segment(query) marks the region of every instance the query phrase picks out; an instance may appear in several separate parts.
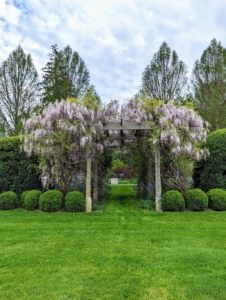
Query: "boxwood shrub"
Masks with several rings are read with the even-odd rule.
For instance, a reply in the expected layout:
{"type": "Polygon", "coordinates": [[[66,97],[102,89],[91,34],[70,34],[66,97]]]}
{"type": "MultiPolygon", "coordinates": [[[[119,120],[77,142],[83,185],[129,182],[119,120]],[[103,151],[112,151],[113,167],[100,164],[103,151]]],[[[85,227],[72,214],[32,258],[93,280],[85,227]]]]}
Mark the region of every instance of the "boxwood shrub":
{"type": "Polygon", "coordinates": [[[164,193],[161,200],[162,202],[162,210],[165,211],[181,211],[185,210],[185,202],[182,193],[176,190],[171,190],[164,193]]]}
{"type": "Polygon", "coordinates": [[[63,204],[63,193],[57,190],[51,190],[44,192],[40,197],[39,202],[39,206],[40,210],[48,212],[53,212],[57,211],[61,209],[63,204]]]}
{"type": "Polygon", "coordinates": [[[24,204],[24,208],[28,210],[33,210],[38,208],[39,206],[39,199],[42,193],[40,190],[30,190],[32,191],[27,191],[26,196],[25,194],[24,204]]]}
{"type": "Polygon", "coordinates": [[[212,189],[207,192],[207,194],[209,201],[209,207],[214,210],[217,210],[222,211],[226,210],[226,192],[225,190],[216,188],[217,189],[212,189]]]}
{"type": "Polygon", "coordinates": [[[205,192],[198,188],[194,188],[196,189],[192,189],[185,192],[184,197],[185,201],[185,205],[188,210],[198,211],[202,211],[208,208],[208,197],[205,192]]]}
{"type": "Polygon", "coordinates": [[[13,209],[17,207],[18,207],[19,201],[18,197],[15,192],[9,191],[7,192],[3,192],[5,193],[0,194],[0,209],[3,210],[8,210],[13,209]]]}
{"type": "Polygon", "coordinates": [[[77,191],[71,191],[70,193],[69,191],[65,197],[65,210],[69,212],[78,212],[85,211],[86,207],[85,197],[84,196],[81,192],[77,191]]]}

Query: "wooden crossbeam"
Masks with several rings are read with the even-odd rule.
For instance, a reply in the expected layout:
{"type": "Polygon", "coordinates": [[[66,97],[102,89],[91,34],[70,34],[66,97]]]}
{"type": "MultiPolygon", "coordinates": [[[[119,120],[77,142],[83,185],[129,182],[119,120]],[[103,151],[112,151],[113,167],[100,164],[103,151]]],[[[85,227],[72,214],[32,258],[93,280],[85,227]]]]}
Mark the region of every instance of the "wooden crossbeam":
{"type": "Polygon", "coordinates": [[[103,129],[106,130],[134,130],[145,129],[149,129],[151,128],[149,124],[142,123],[138,124],[135,122],[126,122],[125,126],[124,124],[123,126],[121,122],[108,122],[107,124],[103,125],[103,129]]]}

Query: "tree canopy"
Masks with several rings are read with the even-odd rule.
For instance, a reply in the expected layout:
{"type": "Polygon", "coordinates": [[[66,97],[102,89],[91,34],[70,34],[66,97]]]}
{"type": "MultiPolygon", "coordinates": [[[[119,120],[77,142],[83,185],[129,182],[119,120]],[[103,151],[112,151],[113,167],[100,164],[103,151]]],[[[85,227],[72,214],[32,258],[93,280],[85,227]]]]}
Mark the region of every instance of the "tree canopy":
{"type": "Polygon", "coordinates": [[[183,95],[183,93],[187,83],[187,68],[184,62],[180,60],[175,50],[171,50],[167,43],[163,42],[158,52],[154,54],[153,58],[150,63],[145,69],[142,76],[142,88],[143,92],[147,94],[151,99],[155,99],[162,100],[166,103],[170,101],[170,100],[174,100],[183,95]]]}
{"type": "Polygon", "coordinates": [[[192,75],[192,88],[194,93],[194,97],[195,103],[199,112],[204,119],[210,122],[211,126],[211,130],[215,130],[226,126],[226,49],[215,39],[213,39],[210,44],[207,48],[203,53],[200,59],[196,61],[194,67],[192,75]]]}
{"type": "Polygon", "coordinates": [[[89,72],[83,60],[76,51],[73,52],[70,46],[66,46],[62,51],[58,49],[57,45],[52,45],[52,51],[49,55],[49,60],[46,65],[43,69],[43,77],[42,81],[41,86],[43,93],[43,97],[42,101],[44,105],[50,103],[64,99],[65,100],[69,97],[77,98],[81,98],[86,92],[90,82],[90,77],[89,72]]]}
{"type": "Polygon", "coordinates": [[[9,56],[7,60],[3,62],[0,68],[0,121],[1,131],[3,136],[13,135],[17,135],[21,132],[22,126],[22,119],[26,119],[28,117],[32,110],[38,102],[38,74],[33,63],[32,59],[30,54],[26,55],[23,50],[20,44],[9,56]]]}

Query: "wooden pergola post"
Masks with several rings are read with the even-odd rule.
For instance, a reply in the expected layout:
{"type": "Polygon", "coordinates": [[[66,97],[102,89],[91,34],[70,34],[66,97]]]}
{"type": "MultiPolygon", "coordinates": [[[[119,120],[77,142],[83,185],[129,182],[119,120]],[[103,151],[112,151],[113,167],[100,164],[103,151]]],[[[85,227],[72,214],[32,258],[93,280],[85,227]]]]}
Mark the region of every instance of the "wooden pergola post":
{"type": "Polygon", "coordinates": [[[93,201],[98,201],[98,163],[97,158],[98,157],[94,156],[93,165],[93,177],[94,175],[93,179],[94,183],[93,192],[93,201]]]}
{"type": "Polygon", "coordinates": [[[92,206],[91,189],[91,158],[90,156],[87,160],[87,166],[86,183],[86,212],[91,212],[92,210],[92,206]]]}

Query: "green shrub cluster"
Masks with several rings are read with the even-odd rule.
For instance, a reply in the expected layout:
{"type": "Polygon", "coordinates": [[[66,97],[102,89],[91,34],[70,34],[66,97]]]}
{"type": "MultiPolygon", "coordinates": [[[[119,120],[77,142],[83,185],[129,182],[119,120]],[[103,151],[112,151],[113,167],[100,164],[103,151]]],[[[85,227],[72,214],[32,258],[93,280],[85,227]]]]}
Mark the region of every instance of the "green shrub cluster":
{"type": "Polygon", "coordinates": [[[217,189],[212,189],[207,192],[207,194],[209,201],[209,208],[214,209],[212,210],[217,210],[222,211],[226,210],[226,191],[221,189],[215,188],[217,189]]]}
{"type": "Polygon", "coordinates": [[[0,195],[0,209],[3,210],[10,210],[15,208],[18,207],[19,204],[19,200],[17,194],[11,191],[7,191],[9,192],[5,192],[1,194],[0,195]]]}
{"type": "Polygon", "coordinates": [[[18,136],[0,139],[0,193],[7,191],[14,191],[17,195],[21,195],[23,191],[34,189],[41,189],[41,182],[39,178],[39,173],[37,172],[38,162],[38,158],[35,156],[27,157],[24,151],[20,151],[21,144],[20,137],[18,136]]]}
{"type": "Polygon", "coordinates": [[[57,190],[51,190],[44,192],[40,197],[39,202],[39,206],[40,210],[47,212],[53,212],[57,211],[61,209],[63,204],[63,193],[57,190]]]}
{"type": "Polygon", "coordinates": [[[24,203],[24,208],[28,210],[33,210],[38,208],[39,206],[39,199],[42,193],[40,190],[30,190],[32,191],[27,191],[25,196],[24,203]]]}
{"type": "Polygon", "coordinates": [[[181,211],[185,210],[185,202],[182,193],[176,190],[169,190],[163,194],[161,201],[162,201],[162,210],[165,211],[181,211]]]}
{"type": "Polygon", "coordinates": [[[201,160],[197,162],[194,168],[193,176],[194,182],[194,187],[199,188],[206,192],[210,190],[215,188],[226,189],[226,129],[219,129],[209,134],[206,142],[205,147],[209,149],[210,153],[206,160],[201,160]]]}
{"type": "Polygon", "coordinates": [[[139,199],[138,202],[138,207],[142,209],[151,210],[155,210],[155,202],[151,200],[139,199]]]}
{"type": "Polygon", "coordinates": [[[69,191],[65,197],[65,210],[69,212],[76,212],[85,211],[86,207],[85,197],[84,196],[81,192],[77,191],[71,191],[70,193],[69,191]]]}
{"type": "Polygon", "coordinates": [[[185,192],[184,197],[185,201],[185,205],[188,210],[198,211],[202,211],[208,208],[208,197],[205,192],[198,188],[194,188],[196,189],[192,189],[185,192]]]}

